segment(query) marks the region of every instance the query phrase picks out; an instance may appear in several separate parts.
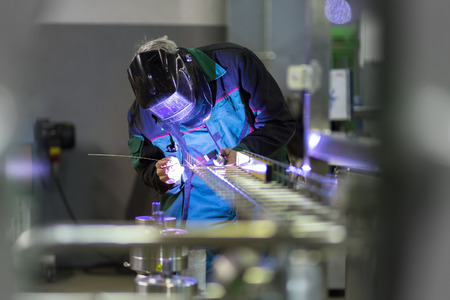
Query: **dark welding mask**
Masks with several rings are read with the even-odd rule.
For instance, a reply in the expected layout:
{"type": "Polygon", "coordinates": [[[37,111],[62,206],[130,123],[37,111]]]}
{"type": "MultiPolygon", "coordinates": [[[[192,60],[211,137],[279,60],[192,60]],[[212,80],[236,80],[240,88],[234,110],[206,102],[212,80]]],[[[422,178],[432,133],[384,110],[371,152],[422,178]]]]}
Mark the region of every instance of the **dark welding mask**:
{"type": "Polygon", "coordinates": [[[209,119],[212,109],[211,92],[207,81],[204,75],[195,60],[187,50],[183,49],[178,49],[177,53],[170,53],[160,50],[155,50],[141,53],[135,56],[128,69],[128,76],[138,103],[143,109],[147,109],[163,123],[178,124],[191,128],[199,126],[203,124],[209,119]]]}

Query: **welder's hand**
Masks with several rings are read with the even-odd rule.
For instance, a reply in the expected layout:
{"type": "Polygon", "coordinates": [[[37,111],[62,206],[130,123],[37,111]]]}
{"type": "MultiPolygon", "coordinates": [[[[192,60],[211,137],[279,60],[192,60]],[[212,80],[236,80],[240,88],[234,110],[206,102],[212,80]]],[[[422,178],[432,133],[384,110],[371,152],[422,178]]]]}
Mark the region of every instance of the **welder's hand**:
{"type": "Polygon", "coordinates": [[[169,156],[162,159],[156,162],[156,172],[158,176],[161,181],[167,184],[171,184],[175,183],[180,180],[185,168],[182,166],[177,158],[173,156],[169,156]]]}
{"type": "Polygon", "coordinates": [[[228,148],[224,148],[220,150],[220,155],[226,159],[226,164],[228,165],[235,164],[236,162],[236,151],[233,150],[228,148]]]}

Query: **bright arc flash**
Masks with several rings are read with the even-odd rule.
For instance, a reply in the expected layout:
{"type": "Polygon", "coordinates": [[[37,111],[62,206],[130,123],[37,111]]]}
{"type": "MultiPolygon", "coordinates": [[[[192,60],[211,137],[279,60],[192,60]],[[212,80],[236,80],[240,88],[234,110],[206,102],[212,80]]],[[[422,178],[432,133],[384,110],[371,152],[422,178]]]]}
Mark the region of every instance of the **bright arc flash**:
{"type": "Polygon", "coordinates": [[[321,137],[319,134],[315,133],[310,133],[308,139],[308,145],[310,149],[312,149],[316,147],[319,144],[321,137]]]}
{"type": "Polygon", "coordinates": [[[246,165],[242,165],[239,167],[242,167],[240,168],[246,171],[252,171],[254,172],[263,174],[267,172],[267,165],[265,164],[250,164],[246,165]]]}
{"type": "Polygon", "coordinates": [[[311,166],[307,164],[303,164],[305,165],[302,165],[301,169],[305,172],[308,172],[312,170],[311,166]]]}

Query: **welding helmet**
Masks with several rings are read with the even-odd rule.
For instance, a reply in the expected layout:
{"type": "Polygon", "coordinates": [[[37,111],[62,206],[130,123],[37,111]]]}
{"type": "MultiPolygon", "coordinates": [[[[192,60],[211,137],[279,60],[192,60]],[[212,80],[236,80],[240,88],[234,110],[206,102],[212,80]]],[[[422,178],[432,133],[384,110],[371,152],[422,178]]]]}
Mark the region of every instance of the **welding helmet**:
{"type": "Polygon", "coordinates": [[[154,50],[137,54],[131,63],[128,69],[128,77],[135,95],[137,101],[142,108],[148,110],[162,122],[172,124],[179,124],[191,128],[199,126],[205,123],[209,118],[211,114],[212,108],[211,92],[207,80],[195,60],[187,50],[183,49],[178,49],[176,53],[170,53],[160,50],[154,50]]]}

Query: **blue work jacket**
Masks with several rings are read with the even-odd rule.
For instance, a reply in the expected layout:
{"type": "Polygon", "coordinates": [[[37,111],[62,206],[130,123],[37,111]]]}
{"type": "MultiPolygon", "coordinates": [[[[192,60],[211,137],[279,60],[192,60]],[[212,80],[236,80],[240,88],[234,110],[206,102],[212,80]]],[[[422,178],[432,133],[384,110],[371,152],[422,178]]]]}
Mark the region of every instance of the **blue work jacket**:
{"type": "MultiPolygon", "coordinates": [[[[230,43],[221,43],[198,48],[186,49],[194,56],[205,75],[211,88],[214,105],[210,119],[204,125],[194,128],[178,127],[182,137],[191,155],[199,159],[214,149],[219,152],[221,148],[229,148],[237,151],[246,150],[287,163],[289,162],[286,145],[294,133],[295,123],[280,89],[274,79],[254,53],[243,47],[230,43]]],[[[156,117],[148,110],[143,110],[135,100],[128,113],[129,129],[129,145],[130,155],[158,159],[169,156],[176,156],[182,164],[185,156],[176,137],[161,127],[156,117]]],[[[230,203],[216,195],[201,179],[194,175],[191,182],[188,220],[213,220],[219,222],[235,218],[235,211],[230,203]]],[[[144,183],[155,188],[161,195],[161,207],[167,215],[181,218],[186,175],[176,184],[166,184],[161,182],[156,174],[155,161],[133,158],[132,163],[144,183]]]]}

